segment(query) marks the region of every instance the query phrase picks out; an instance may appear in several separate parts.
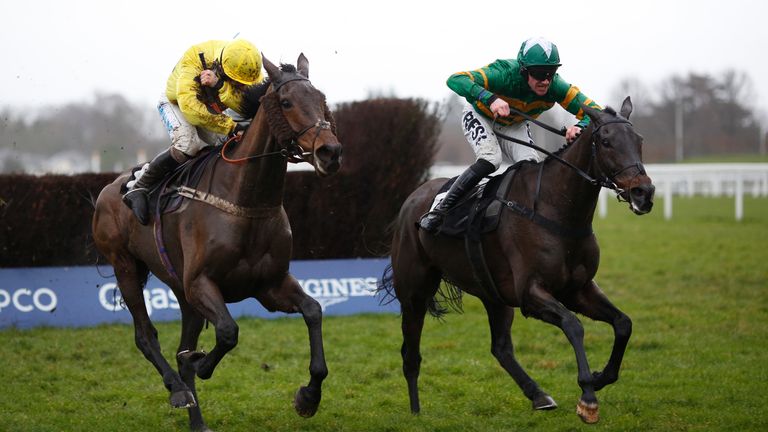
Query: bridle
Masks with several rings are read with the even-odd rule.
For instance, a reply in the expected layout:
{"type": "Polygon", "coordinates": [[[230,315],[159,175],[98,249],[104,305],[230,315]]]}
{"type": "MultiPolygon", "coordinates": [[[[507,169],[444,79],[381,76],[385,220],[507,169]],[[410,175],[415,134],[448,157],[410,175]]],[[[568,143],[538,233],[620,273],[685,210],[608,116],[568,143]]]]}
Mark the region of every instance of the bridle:
{"type": "MultiPolygon", "coordinates": [[[[276,151],[268,152],[236,159],[232,159],[226,156],[227,147],[234,142],[239,142],[243,136],[234,136],[228,139],[223,145],[221,151],[221,156],[223,160],[229,163],[240,164],[270,156],[280,156],[293,163],[307,162],[314,166],[314,155],[317,140],[322,130],[332,130],[332,123],[324,119],[318,119],[315,123],[301,129],[298,133],[291,130],[291,134],[290,141],[286,142],[285,146],[276,151]],[[312,141],[312,151],[304,151],[302,147],[298,144],[300,138],[314,128],[316,131],[312,141]]],[[[278,92],[283,85],[293,81],[308,81],[310,80],[297,74],[286,79],[272,84],[274,94],[278,92]]]]}
{"type": "Polygon", "coordinates": [[[590,164],[594,163],[595,168],[601,177],[599,181],[601,186],[614,190],[617,194],[617,200],[626,202],[625,190],[619,187],[616,182],[616,178],[622,173],[632,168],[636,168],[637,172],[634,177],[641,175],[646,175],[645,169],[640,161],[628,165],[613,172],[607,174],[605,170],[600,164],[597,152],[600,147],[598,144],[598,133],[602,127],[608,124],[620,124],[622,123],[632,125],[630,121],[620,117],[618,118],[599,123],[592,132],[591,141],[592,154],[590,164]]]}

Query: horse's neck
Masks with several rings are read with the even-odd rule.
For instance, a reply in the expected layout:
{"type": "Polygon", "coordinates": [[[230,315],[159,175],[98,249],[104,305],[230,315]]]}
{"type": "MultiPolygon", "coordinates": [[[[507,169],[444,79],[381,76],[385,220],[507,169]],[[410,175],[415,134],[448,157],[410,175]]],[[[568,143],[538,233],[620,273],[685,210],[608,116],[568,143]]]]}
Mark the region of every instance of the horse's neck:
{"type": "Polygon", "coordinates": [[[241,142],[235,146],[231,153],[226,155],[228,159],[239,159],[261,155],[265,156],[239,164],[226,163],[222,172],[216,174],[222,192],[235,204],[245,207],[269,207],[278,206],[282,204],[287,163],[283,156],[274,154],[267,155],[280,149],[274,139],[270,138],[269,128],[264,113],[260,110],[253,120],[241,142]]]}
{"type": "MultiPolygon", "coordinates": [[[[559,215],[577,224],[591,224],[600,188],[593,185],[572,168],[555,160],[551,159],[546,162],[543,174],[540,199],[559,215]]],[[[561,158],[594,178],[594,169],[592,165],[591,128],[582,133],[578,140],[563,151],[561,158]]]]}

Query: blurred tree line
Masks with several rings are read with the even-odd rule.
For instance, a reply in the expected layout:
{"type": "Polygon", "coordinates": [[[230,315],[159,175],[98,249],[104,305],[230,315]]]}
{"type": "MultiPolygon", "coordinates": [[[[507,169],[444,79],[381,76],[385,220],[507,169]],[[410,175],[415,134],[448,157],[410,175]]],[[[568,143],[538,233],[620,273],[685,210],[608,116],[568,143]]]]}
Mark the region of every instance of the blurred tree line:
{"type": "Polygon", "coordinates": [[[616,94],[632,95],[636,110],[631,119],[645,139],[644,155],[646,160],[669,162],[703,156],[745,154],[765,154],[765,114],[756,109],[755,102],[757,98],[752,81],[745,73],[729,69],[716,77],[704,74],[690,73],[686,76],[673,76],[653,91],[637,80],[625,79],[618,86],[616,94]]]}
{"type": "MultiPolygon", "coordinates": [[[[155,110],[132,104],[122,96],[114,94],[97,94],[93,101],[48,108],[35,113],[33,118],[25,117],[11,107],[0,108],[0,173],[71,173],[95,171],[120,171],[149,158],[170,144],[155,110]]],[[[742,72],[731,70],[716,76],[693,73],[683,76],[673,76],[654,88],[632,78],[621,80],[609,101],[597,101],[618,108],[626,94],[632,97],[635,109],[631,118],[637,129],[645,138],[644,157],[645,162],[673,162],[693,157],[740,154],[765,154],[765,114],[756,111],[754,86],[749,76],[742,72]]],[[[463,136],[459,124],[462,100],[453,93],[441,103],[437,163],[466,164],[475,159],[463,136]]],[[[534,138],[539,145],[554,151],[565,143],[562,138],[533,127],[534,138]]],[[[559,126],[576,122],[572,115],[556,107],[542,115],[541,120],[559,126]]]]}
{"type": "Polygon", "coordinates": [[[78,102],[61,106],[44,108],[34,113],[20,112],[10,107],[0,108],[0,172],[6,173],[81,172],[94,171],[119,171],[137,164],[137,157],[151,157],[170,144],[155,111],[129,102],[125,97],[115,94],[96,94],[93,102],[78,102]]]}

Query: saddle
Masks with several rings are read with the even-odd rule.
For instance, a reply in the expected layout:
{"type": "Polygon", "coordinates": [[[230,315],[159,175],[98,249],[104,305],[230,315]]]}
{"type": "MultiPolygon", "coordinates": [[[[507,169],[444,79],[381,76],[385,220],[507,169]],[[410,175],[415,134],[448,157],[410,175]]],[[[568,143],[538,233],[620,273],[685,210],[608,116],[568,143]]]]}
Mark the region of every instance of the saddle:
{"type": "MultiPolygon", "coordinates": [[[[479,239],[480,235],[496,230],[504,206],[502,202],[507,193],[518,168],[522,162],[510,166],[504,173],[492,177],[486,182],[482,182],[474,188],[454,207],[446,211],[440,233],[447,236],[459,238],[468,237],[479,239]]],[[[446,182],[441,188],[435,198],[435,206],[458,178],[454,177],[446,182]]]]}
{"type": "MultiPolygon", "coordinates": [[[[155,215],[170,213],[178,209],[186,196],[179,192],[188,188],[195,189],[199,182],[206,166],[220,154],[221,146],[203,148],[194,158],[185,162],[170,173],[149,191],[149,207],[155,215]]],[[[129,182],[134,176],[135,172],[141,169],[141,165],[133,168],[129,177],[129,182]]],[[[121,187],[120,193],[124,194],[127,190],[127,181],[121,187]]]]}

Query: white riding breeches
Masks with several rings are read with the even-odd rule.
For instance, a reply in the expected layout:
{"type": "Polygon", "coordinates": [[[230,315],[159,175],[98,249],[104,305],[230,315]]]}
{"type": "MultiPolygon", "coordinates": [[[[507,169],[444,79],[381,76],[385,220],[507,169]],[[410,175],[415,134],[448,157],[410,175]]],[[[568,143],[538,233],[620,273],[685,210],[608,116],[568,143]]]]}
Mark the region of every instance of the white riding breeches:
{"type": "MultiPolygon", "coordinates": [[[[491,163],[498,169],[502,161],[513,163],[523,160],[541,161],[544,157],[541,153],[529,147],[498,138],[493,129],[493,122],[485,117],[477,113],[471,105],[465,101],[461,119],[462,130],[477,159],[483,159],[491,163]]],[[[530,125],[527,121],[522,123],[507,126],[496,123],[495,128],[500,133],[533,144],[534,142],[530,130],[530,125]]]]}
{"type": "Polygon", "coordinates": [[[160,116],[171,140],[171,146],[188,156],[193,157],[203,148],[210,145],[217,145],[225,138],[224,136],[190,124],[185,118],[178,105],[171,103],[164,94],[162,95],[157,106],[160,116]]]}

